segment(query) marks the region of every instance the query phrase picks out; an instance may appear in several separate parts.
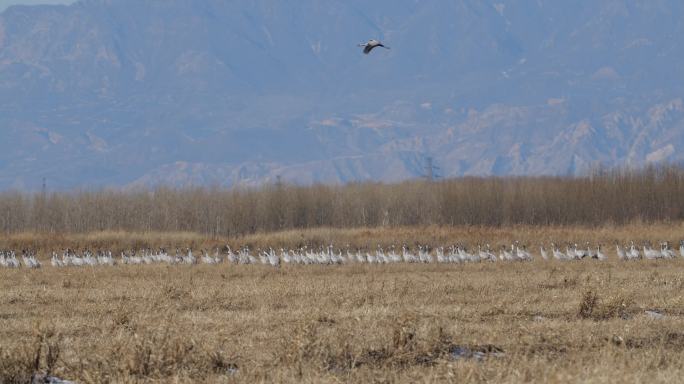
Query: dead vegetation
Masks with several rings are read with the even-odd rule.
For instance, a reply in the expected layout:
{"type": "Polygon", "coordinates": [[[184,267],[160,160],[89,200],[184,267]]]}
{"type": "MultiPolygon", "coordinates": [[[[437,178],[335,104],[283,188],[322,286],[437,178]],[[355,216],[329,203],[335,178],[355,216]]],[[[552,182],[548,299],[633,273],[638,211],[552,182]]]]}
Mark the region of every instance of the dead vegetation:
{"type": "MultiPolygon", "coordinates": [[[[503,245],[510,246],[515,240],[526,246],[535,256],[539,258],[539,245],[543,245],[549,250],[549,243],[554,242],[561,245],[590,242],[592,246],[603,244],[604,252],[611,258],[616,258],[614,243],[627,244],[632,240],[639,244],[646,240],[656,244],[669,239],[675,246],[684,236],[684,222],[651,224],[636,223],[622,226],[608,225],[598,227],[576,226],[515,226],[502,228],[475,226],[438,226],[383,228],[351,228],[347,229],[319,228],[282,231],[230,237],[215,237],[195,233],[129,232],[98,232],[77,234],[21,233],[0,236],[0,249],[32,249],[37,251],[42,260],[48,259],[52,251],[58,251],[68,248],[79,250],[87,249],[94,250],[104,249],[113,251],[116,257],[123,250],[157,249],[163,247],[173,253],[176,248],[209,249],[222,248],[229,244],[235,250],[242,246],[248,246],[251,250],[274,248],[296,249],[305,245],[315,248],[332,244],[338,249],[346,248],[376,250],[378,245],[388,250],[394,245],[399,251],[403,243],[415,250],[418,245],[433,247],[459,244],[476,250],[477,245],[489,243],[495,252],[503,245]]],[[[573,284],[572,277],[566,277],[568,282],[554,281],[553,284],[573,284]]]]}
{"type": "Polygon", "coordinates": [[[38,325],[33,330],[32,342],[26,343],[21,345],[17,348],[12,350],[2,348],[2,343],[0,343],[0,383],[24,383],[31,382],[33,377],[39,375],[49,376],[54,374],[59,363],[61,339],[60,335],[55,333],[54,329],[46,329],[38,325]]]}
{"type": "Polygon", "coordinates": [[[604,320],[614,318],[628,319],[635,314],[634,304],[632,300],[619,295],[604,302],[599,297],[598,293],[592,290],[587,290],[582,295],[579,306],[578,316],[583,319],[604,320]]]}
{"type": "Polygon", "coordinates": [[[630,172],[606,172],[583,178],[470,178],[432,183],[413,182],[396,185],[360,184],[336,187],[275,185],[256,190],[201,189],[140,191],[105,191],[30,195],[10,192],[0,193],[0,248],[37,250],[43,261],[60,248],[121,250],[162,247],[203,249],[248,246],[252,249],[318,247],[333,244],[337,249],[427,245],[431,247],[458,244],[471,248],[490,242],[493,249],[519,241],[537,255],[535,262],[444,265],[366,265],[283,267],[221,265],[178,266],[150,265],[85,268],[0,269],[0,384],[29,382],[34,375],[55,376],[84,383],[121,382],[294,382],[301,383],[342,382],[560,382],[677,382],[684,368],[684,295],[684,262],[677,260],[617,262],[614,243],[679,241],[684,231],[684,172],[677,167],[630,172]],[[610,262],[543,262],[538,258],[538,245],[604,244],[610,262]]]}
{"type": "Polygon", "coordinates": [[[0,232],[5,234],[28,233],[64,234],[121,231],[136,233],[199,233],[207,237],[237,237],[260,233],[317,228],[390,228],[424,226],[468,226],[507,227],[519,225],[566,226],[599,226],[635,223],[681,222],[684,218],[684,169],[672,166],[634,170],[598,171],[586,177],[576,178],[552,177],[484,178],[465,178],[431,182],[416,181],[390,185],[371,183],[361,183],[342,186],[299,186],[280,184],[251,189],[192,188],[184,189],[160,188],[153,190],[118,191],[114,190],[25,194],[14,192],[0,192],[0,232]]]}
{"type": "Polygon", "coordinates": [[[677,382],[684,368],[683,299],[682,294],[684,265],[680,260],[642,261],[633,263],[607,262],[545,263],[538,260],[531,263],[494,264],[303,267],[220,266],[172,267],[161,265],[79,269],[0,270],[0,383],[26,382],[33,374],[50,375],[85,383],[118,382],[528,382],[677,382]],[[662,319],[644,315],[651,308],[663,313],[662,319]]]}

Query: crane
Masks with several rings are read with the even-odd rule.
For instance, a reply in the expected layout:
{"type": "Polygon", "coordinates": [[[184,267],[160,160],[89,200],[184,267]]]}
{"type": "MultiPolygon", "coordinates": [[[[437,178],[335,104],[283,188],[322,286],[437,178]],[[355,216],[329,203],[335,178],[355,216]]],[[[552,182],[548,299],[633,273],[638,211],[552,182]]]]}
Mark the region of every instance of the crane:
{"type": "Polygon", "coordinates": [[[358,44],[359,47],[363,47],[364,48],[363,53],[365,54],[369,54],[374,48],[381,47],[387,49],[391,49],[383,44],[379,40],[372,39],[365,43],[358,44]]]}

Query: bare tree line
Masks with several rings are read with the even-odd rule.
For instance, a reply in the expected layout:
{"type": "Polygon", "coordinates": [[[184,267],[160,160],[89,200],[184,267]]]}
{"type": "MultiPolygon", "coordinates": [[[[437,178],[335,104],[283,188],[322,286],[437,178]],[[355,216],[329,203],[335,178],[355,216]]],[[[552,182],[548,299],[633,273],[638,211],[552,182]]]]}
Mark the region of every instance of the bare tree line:
{"type": "Polygon", "coordinates": [[[415,181],[396,184],[362,183],[339,186],[300,186],[280,184],[248,189],[198,188],[177,189],[165,187],[132,191],[110,190],[29,194],[9,191],[0,193],[0,230],[5,233],[31,232],[72,233],[112,230],[139,231],[185,231],[224,236],[235,236],[280,230],[322,227],[383,227],[429,225],[476,225],[497,227],[520,224],[531,225],[587,225],[622,224],[635,221],[648,222],[681,221],[684,217],[684,168],[669,166],[634,171],[620,170],[594,172],[591,176],[577,178],[563,177],[460,178],[435,182],[415,181]]]}

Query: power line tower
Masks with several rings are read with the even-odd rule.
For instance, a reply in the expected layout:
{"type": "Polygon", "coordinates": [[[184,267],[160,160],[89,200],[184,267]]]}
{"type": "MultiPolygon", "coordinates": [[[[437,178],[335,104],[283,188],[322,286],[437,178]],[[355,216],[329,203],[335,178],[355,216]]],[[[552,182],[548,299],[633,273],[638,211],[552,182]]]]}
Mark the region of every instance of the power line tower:
{"type": "Polygon", "coordinates": [[[440,168],[434,164],[434,159],[430,156],[426,156],[425,159],[424,170],[424,174],[423,176],[426,180],[431,182],[435,180],[440,178],[439,172],[440,168]]]}

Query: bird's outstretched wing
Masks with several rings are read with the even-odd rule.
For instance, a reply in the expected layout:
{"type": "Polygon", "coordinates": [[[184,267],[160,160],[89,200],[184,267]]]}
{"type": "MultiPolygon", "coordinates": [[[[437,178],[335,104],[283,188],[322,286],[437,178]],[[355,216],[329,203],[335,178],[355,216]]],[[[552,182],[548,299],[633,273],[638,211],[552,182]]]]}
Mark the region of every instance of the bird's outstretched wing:
{"type": "Polygon", "coordinates": [[[363,53],[365,54],[369,54],[375,46],[370,45],[366,45],[364,48],[363,53]]]}

